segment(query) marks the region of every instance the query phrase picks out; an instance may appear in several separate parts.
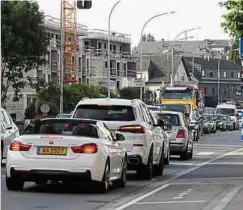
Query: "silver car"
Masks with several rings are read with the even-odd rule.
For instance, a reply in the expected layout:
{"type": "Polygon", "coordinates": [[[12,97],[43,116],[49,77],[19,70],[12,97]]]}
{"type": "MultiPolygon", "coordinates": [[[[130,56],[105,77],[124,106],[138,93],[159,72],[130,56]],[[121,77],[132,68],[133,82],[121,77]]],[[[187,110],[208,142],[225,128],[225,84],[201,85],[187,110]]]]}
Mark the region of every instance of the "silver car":
{"type": "Polygon", "coordinates": [[[187,121],[185,117],[182,113],[178,112],[168,111],[163,111],[159,113],[156,114],[163,119],[169,122],[172,126],[171,134],[170,147],[170,154],[173,155],[180,155],[181,160],[185,160],[192,159],[193,153],[193,136],[187,124],[187,121]]]}
{"type": "Polygon", "coordinates": [[[7,148],[12,140],[20,135],[19,133],[19,129],[18,128],[13,121],[9,114],[5,109],[1,108],[0,116],[1,130],[1,161],[2,163],[2,159],[6,158],[7,150],[7,148]]]}

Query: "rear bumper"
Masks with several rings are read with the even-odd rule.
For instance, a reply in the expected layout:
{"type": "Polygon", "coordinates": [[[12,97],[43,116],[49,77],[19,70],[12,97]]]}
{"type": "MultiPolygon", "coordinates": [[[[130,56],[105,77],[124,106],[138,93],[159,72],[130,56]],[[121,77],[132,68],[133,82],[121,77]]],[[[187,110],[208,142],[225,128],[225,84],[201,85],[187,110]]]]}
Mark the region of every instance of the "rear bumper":
{"type": "Polygon", "coordinates": [[[186,149],[186,144],[184,143],[173,143],[175,142],[171,143],[170,141],[170,154],[173,155],[177,155],[177,154],[185,151],[186,149]]]}
{"type": "Polygon", "coordinates": [[[139,155],[129,155],[128,158],[128,170],[136,170],[140,168],[141,166],[142,165],[143,165],[142,161],[142,157],[139,155]]]}
{"type": "Polygon", "coordinates": [[[17,170],[11,167],[10,172],[11,177],[16,177],[22,180],[27,181],[47,181],[51,180],[58,181],[64,181],[83,182],[88,183],[86,182],[91,182],[91,172],[92,171],[88,170],[85,172],[70,172],[66,171],[50,170],[31,170],[27,171],[21,170],[17,170]]]}

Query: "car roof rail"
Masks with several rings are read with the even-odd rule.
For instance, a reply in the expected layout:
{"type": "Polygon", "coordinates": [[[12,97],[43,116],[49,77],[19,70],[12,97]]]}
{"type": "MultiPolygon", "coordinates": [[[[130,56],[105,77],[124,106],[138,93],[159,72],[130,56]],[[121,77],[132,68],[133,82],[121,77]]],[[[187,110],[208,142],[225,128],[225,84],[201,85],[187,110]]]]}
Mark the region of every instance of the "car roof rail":
{"type": "Polygon", "coordinates": [[[90,98],[88,97],[84,97],[84,99],[83,97],[81,101],[88,99],[90,98]]]}
{"type": "Polygon", "coordinates": [[[137,98],[135,99],[133,99],[132,102],[133,103],[137,101],[143,101],[141,99],[137,98]]]}

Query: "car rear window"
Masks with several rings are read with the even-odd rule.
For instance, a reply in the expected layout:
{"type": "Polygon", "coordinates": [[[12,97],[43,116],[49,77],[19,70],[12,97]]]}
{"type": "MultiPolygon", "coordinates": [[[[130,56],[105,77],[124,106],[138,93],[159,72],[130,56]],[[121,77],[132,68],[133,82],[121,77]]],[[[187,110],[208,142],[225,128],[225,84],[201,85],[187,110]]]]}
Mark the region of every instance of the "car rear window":
{"type": "Polygon", "coordinates": [[[134,121],[135,119],[133,107],[129,106],[109,105],[99,106],[101,105],[79,105],[74,115],[74,119],[75,118],[92,119],[106,121],[134,121]]]}
{"type": "Polygon", "coordinates": [[[98,132],[98,128],[96,125],[89,122],[76,121],[60,120],[42,120],[44,121],[37,120],[29,125],[26,129],[23,134],[33,134],[54,135],[65,135],[80,136],[96,138],[99,138],[98,132]]]}
{"type": "Polygon", "coordinates": [[[168,122],[173,126],[180,126],[180,123],[179,116],[175,114],[160,113],[159,115],[158,113],[158,117],[168,122]]]}

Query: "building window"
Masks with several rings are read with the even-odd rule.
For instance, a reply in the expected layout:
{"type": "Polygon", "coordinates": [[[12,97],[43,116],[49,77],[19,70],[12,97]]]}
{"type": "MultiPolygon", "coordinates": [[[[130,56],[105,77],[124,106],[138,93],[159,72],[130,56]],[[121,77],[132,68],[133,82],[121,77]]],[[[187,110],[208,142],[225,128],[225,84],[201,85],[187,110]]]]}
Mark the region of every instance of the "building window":
{"type": "Polygon", "coordinates": [[[118,61],[117,66],[117,76],[120,76],[120,63],[118,61]]]}
{"type": "Polygon", "coordinates": [[[104,45],[104,49],[107,49],[107,46],[105,42],[104,45]]]}
{"type": "Polygon", "coordinates": [[[108,62],[106,60],[105,62],[105,68],[109,67],[108,66],[108,62]]]}
{"type": "Polygon", "coordinates": [[[211,70],[209,73],[209,77],[212,78],[213,76],[213,72],[211,70]]]}
{"type": "Polygon", "coordinates": [[[87,74],[89,72],[90,68],[90,62],[89,58],[87,58],[86,62],[87,74]]]}
{"type": "Polygon", "coordinates": [[[215,95],[215,88],[212,88],[212,95],[215,95]]]}
{"type": "Polygon", "coordinates": [[[204,76],[205,78],[205,71],[203,69],[201,73],[203,78],[204,76]]]}
{"type": "Polygon", "coordinates": [[[116,53],[116,45],[113,45],[113,52],[116,53]]]}
{"type": "Polygon", "coordinates": [[[124,68],[123,66],[124,71],[124,75],[122,76],[126,76],[127,74],[127,63],[125,63],[123,64],[124,68]]]}
{"type": "Polygon", "coordinates": [[[239,72],[238,71],[237,77],[240,78],[241,77],[241,73],[239,72]]]}
{"type": "Polygon", "coordinates": [[[181,81],[184,81],[185,80],[185,76],[181,76],[181,81]]]}
{"type": "Polygon", "coordinates": [[[81,73],[81,68],[82,70],[81,65],[81,58],[80,56],[78,62],[79,62],[78,66],[79,64],[79,70],[81,73]]]}
{"type": "Polygon", "coordinates": [[[231,72],[231,78],[234,78],[234,72],[231,72]]]}
{"type": "Polygon", "coordinates": [[[27,107],[29,107],[30,106],[32,101],[30,97],[27,97],[27,107]]]}
{"type": "Polygon", "coordinates": [[[227,76],[227,72],[225,70],[223,73],[223,77],[226,78],[227,76]]]}
{"type": "Polygon", "coordinates": [[[207,94],[207,88],[205,86],[204,90],[206,96],[207,94]]]}

